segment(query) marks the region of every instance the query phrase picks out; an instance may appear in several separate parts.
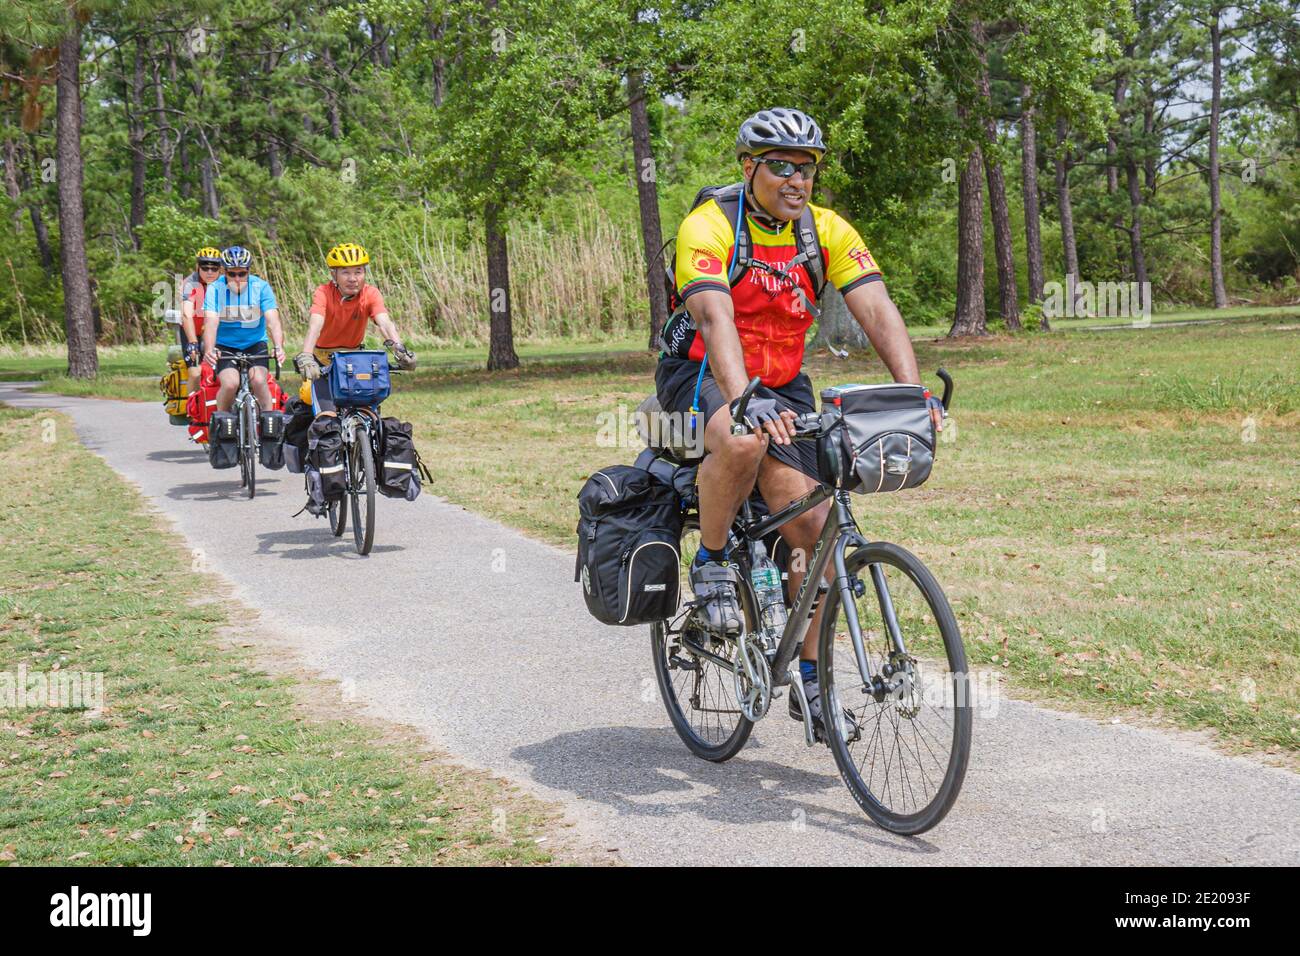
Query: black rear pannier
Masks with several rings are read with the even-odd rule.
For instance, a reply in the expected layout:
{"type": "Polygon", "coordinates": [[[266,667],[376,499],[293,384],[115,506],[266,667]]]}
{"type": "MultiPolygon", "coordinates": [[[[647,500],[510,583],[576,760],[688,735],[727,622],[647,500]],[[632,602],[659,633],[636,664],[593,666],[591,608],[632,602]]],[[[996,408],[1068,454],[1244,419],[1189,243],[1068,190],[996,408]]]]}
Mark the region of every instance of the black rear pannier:
{"type": "Polygon", "coordinates": [[[413,441],[412,425],[391,417],[382,419],[383,446],[381,459],[378,465],[378,491],[388,497],[413,501],[421,491],[421,473],[423,467],[413,441]]]}
{"type": "Polygon", "coordinates": [[[619,464],[595,473],[588,479],[579,493],[578,551],[575,579],[581,582],[588,609],[592,615],[605,624],[634,625],[667,619],[676,612],[679,601],[679,561],[681,517],[675,488],[644,469],[619,464]]]}
{"type": "Polygon", "coordinates": [[[312,407],[295,397],[288,400],[285,404],[284,410],[287,417],[284,429],[284,459],[287,470],[292,473],[303,473],[308,457],[308,431],[314,418],[312,407]]]}
{"type": "Polygon", "coordinates": [[[208,449],[210,462],[213,468],[221,469],[235,467],[238,463],[238,443],[237,418],[235,412],[213,412],[210,418],[208,449]]]}
{"type": "Polygon", "coordinates": [[[324,415],[313,420],[308,430],[308,458],[307,467],[315,471],[318,477],[323,500],[327,501],[341,498],[346,490],[346,478],[344,472],[341,424],[336,416],[324,415]]]}
{"type": "Polygon", "coordinates": [[[262,466],[271,470],[277,470],[284,467],[285,462],[284,449],[285,428],[289,416],[285,412],[269,411],[260,413],[260,441],[259,456],[262,466]]]}

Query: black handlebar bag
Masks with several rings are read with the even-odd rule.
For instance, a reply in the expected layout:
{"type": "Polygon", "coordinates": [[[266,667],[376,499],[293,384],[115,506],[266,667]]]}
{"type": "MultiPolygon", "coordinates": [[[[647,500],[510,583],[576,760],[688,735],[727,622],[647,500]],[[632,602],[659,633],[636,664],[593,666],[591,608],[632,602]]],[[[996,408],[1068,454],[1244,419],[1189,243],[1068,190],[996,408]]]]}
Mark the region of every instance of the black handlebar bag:
{"type": "Polygon", "coordinates": [[[891,383],[878,385],[848,385],[824,390],[822,399],[839,407],[842,425],[839,429],[844,466],[841,470],[841,488],[858,493],[892,492],[919,486],[930,477],[937,440],[923,386],[891,383]]]}

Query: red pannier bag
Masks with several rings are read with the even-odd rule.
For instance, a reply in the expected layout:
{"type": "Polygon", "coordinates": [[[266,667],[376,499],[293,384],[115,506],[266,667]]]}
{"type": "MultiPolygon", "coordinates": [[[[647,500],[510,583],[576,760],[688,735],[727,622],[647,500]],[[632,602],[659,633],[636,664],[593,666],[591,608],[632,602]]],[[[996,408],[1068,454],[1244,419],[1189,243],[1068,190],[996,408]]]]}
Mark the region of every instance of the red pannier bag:
{"type": "MultiPolygon", "coordinates": [[[[211,414],[216,408],[219,385],[211,366],[205,363],[201,367],[200,390],[190,394],[187,403],[187,413],[190,419],[189,433],[193,441],[204,443],[208,441],[207,427],[211,414]]],[[[267,410],[283,411],[288,396],[282,389],[273,375],[268,375],[268,386],[271,393],[273,407],[267,410]]]]}
{"type": "Polygon", "coordinates": [[[189,433],[192,440],[201,443],[206,443],[208,439],[207,428],[211,413],[216,410],[218,386],[213,369],[206,362],[201,367],[200,388],[196,391],[191,393],[187,400],[187,413],[190,420],[189,433]]]}

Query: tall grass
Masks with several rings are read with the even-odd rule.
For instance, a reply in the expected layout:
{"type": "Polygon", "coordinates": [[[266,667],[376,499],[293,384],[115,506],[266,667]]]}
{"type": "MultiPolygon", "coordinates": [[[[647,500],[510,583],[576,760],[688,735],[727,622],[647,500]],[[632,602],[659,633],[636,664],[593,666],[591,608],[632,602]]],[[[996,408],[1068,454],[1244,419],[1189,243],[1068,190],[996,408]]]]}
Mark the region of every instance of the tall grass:
{"type": "Polygon", "coordinates": [[[1153,383],[1157,407],[1201,411],[1256,411],[1283,414],[1300,407],[1300,381],[1276,373],[1252,378],[1243,371],[1232,377],[1215,375],[1208,382],[1196,381],[1177,373],[1153,383]]]}
{"type": "MultiPolygon", "coordinates": [[[[508,234],[511,304],[515,336],[522,341],[561,338],[595,338],[637,331],[648,324],[648,304],[642,269],[638,224],[619,221],[592,201],[561,222],[556,219],[531,220],[513,225],[508,234]]],[[[467,236],[459,223],[436,222],[427,214],[417,226],[396,227],[392,234],[371,246],[371,279],[383,292],[388,308],[402,330],[438,345],[479,345],[487,343],[489,330],[489,296],[484,236],[478,231],[467,236]]],[[[313,288],[328,278],[323,249],[313,257],[275,255],[272,250],[259,250],[259,269],[275,289],[288,339],[301,339],[313,288]]]]}

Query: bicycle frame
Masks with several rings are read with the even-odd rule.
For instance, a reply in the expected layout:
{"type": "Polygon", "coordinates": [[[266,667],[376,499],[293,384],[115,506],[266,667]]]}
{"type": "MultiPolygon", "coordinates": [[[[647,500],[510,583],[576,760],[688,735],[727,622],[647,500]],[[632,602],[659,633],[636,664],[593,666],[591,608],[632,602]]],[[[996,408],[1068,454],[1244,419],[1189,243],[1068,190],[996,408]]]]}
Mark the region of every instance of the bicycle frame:
{"type": "Polygon", "coordinates": [[[356,430],[360,428],[366,432],[366,440],[373,442],[372,424],[370,418],[353,407],[349,407],[339,415],[340,425],[342,436],[342,445],[344,464],[344,470],[348,492],[353,491],[352,480],[353,471],[351,459],[353,443],[356,437],[356,430]]]}
{"type": "MultiPolygon", "coordinates": [[[[742,506],[738,520],[741,542],[749,548],[762,544],[763,537],[828,500],[833,498],[832,507],[814,548],[811,564],[800,586],[771,662],[771,684],[773,688],[789,685],[802,697],[802,681],[792,681],[792,663],[807,634],[816,613],[831,586],[837,587],[844,607],[858,670],[864,686],[876,689],[877,679],[870,671],[866,648],[856,610],[856,600],[860,593],[847,570],[845,555],[849,547],[866,545],[853,520],[848,492],[820,486],[774,514],[755,520],[751,519],[748,499],[742,506]],[[835,578],[831,584],[825,580],[826,571],[833,563],[835,578]]],[[[883,573],[878,566],[871,566],[873,585],[880,600],[885,625],[896,653],[903,656],[907,653],[883,573]]],[[[691,650],[728,669],[732,668],[732,662],[692,643],[691,650]]],[[[803,700],[807,738],[812,743],[812,729],[807,702],[803,700]]],[[[741,586],[753,589],[747,579],[741,586]]]]}

